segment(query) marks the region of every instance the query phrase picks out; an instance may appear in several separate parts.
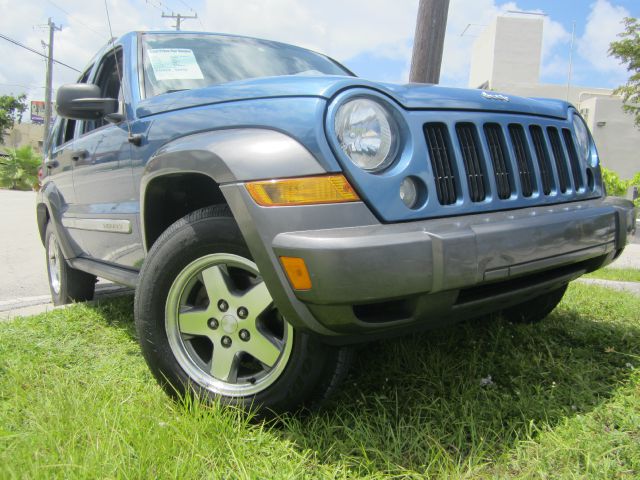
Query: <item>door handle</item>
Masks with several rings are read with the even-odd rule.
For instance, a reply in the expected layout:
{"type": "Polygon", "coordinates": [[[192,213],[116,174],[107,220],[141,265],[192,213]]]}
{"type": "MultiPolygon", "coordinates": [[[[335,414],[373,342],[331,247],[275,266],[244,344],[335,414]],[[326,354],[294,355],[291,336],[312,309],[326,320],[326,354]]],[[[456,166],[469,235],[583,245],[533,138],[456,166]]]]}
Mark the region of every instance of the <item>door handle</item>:
{"type": "Polygon", "coordinates": [[[75,161],[86,158],[87,154],[88,156],[88,151],[84,149],[80,149],[82,150],[73,151],[72,154],[72,160],[75,161]]]}
{"type": "Polygon", "coordinates": [[[51,169],[56,168],[59,166],[59,162],[58,161],[54,159],[55,160],[49,160],[44,163],[44,164],[47,169],[51,169]]]}

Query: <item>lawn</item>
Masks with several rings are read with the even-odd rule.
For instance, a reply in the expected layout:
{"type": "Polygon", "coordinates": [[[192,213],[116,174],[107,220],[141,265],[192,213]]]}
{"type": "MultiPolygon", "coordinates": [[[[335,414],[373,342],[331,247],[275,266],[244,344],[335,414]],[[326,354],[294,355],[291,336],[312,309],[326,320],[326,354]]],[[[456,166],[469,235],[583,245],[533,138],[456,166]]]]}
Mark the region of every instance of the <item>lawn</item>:
{"type": "Polygon", "coordinates": [[[622,281],[640,282],[640,269],[624,268],[619,269],[610,267],[595,271],[584,276],[586,278],[592,278],[609,280],[622,281]]]}
{"type": "Polygon", "coordinates": [[[511,325],[499,319],[478,321],[411,337],[376,343],[358,352],[357,361],[344,388],[323,410],[305,416],[291,415],[272,425],[260,424],[227,407],[178,404],[168,399],[148,373],[134,337],[131,298],[116,299],[98,306],[80,306],[0,324],[0,478],[323,478],[384,477],[407,478],[639,478],[640,470],[640,298],[593,286],[573,284],[560,307],[538,326],[511,325]]]}

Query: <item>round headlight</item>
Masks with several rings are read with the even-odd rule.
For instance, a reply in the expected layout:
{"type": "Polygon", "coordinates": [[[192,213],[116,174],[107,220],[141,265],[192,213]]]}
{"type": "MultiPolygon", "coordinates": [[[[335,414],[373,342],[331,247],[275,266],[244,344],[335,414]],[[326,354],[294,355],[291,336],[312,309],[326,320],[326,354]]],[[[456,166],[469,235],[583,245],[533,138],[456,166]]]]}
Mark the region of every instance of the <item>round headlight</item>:
{"type": "Polygon", "coordinates": [[[575,114],[573,116],[573,127],[575,132],[578,145],[579,153],[581,160],[585,161],[585,162],[589,160],[590,141],[589,133],[587,127],[582,119],[579,115],[575,114]]]}
{"type": "Polygon", "coordinates": [[[392,163],[395,157],[398,143],[398,128],[390,113],[378,102],[364,98],[358,98],[347,102],[339,107],[335,119],[335,129],[340,146],[355,165],[367,171],[381,171],[392,163]]]}

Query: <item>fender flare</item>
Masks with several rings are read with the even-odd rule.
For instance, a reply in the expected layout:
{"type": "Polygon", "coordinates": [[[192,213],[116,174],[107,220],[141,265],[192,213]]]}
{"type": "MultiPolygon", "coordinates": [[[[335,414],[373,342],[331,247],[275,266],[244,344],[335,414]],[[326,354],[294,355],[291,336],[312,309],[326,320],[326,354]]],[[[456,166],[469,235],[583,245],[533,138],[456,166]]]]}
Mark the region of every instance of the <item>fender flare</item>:
{"type": "Polygon", "coordinates": [[[203,132],[181,137],[162,146],[148,161],[142,174],[140,186],[140,227],[144,250],[149,251],[146,243],[145,212],[146,196],[149,185],[156,179],[163,176],[190,173],[202,174],[210,178],[218,185],[254,180],[323,174],[327,172],[315,158],[301,143],[289,136],[274,130],[258,128],[238,128],[203,132]]]}
{"type": "Polygon", "coordinates": [[[55,186],[54,182],[47,182],[43,187],[38,194],[36,208],[36,212],[38,228],[41,240],[44,246],[47,221],[50,222],[58,240],[58,244],[66,260],[75,258],[80,254],[81,250],[66,232],[62,224],[62,216],[66,204],[61,194],[55,186]]]}

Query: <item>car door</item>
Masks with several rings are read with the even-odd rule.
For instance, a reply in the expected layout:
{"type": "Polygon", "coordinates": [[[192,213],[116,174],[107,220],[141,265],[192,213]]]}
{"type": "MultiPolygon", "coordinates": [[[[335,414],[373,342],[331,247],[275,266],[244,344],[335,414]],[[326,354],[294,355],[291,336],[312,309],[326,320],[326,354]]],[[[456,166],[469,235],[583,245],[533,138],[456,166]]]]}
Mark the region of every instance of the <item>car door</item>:
{"type": "MultiPolygon", "coordinates": [[[[122,117],[118,123],[111,123],[104,119],[80,122],[78,135],[74,143],[73,150],[73,178],[76,196],[77,210],[76,226],[82,231],[80,245],[85,256],[108,262],[129,267],[134,263],[132,251],[138,249],[139,243],[132,240],[137,232],[137,217],[138,205],[134,193],[131,165],[131,145],[128,140],[127,121],[122,117]]],[[[123,71],[122,50],[119,46],[102,57],[94,76],[93,83],[99,86],[102,98],[119,98],[122,106],[121,81],[123,71]]]]}
{"type": "MultiPolygon", "coordinates": [[[[50,139],[51,146],[49,152],[47,160],[45,163],[46,170],[46,174],[54,184],[57,191],[61,198],[62,209],[61,213],[62,217],[62,222],[65,227],[69,226],[68,219],[74,217],[74,209],[76,202],[76,196],[73,181],[73,168],[74,134],[77,122],[72,119],[68,119],[59,117],[54,126],[50,139]]],[[[69,229],[67,232],[71,239],[77,243],[81,241],[80,234],[77,230],[69,229]]]]}

